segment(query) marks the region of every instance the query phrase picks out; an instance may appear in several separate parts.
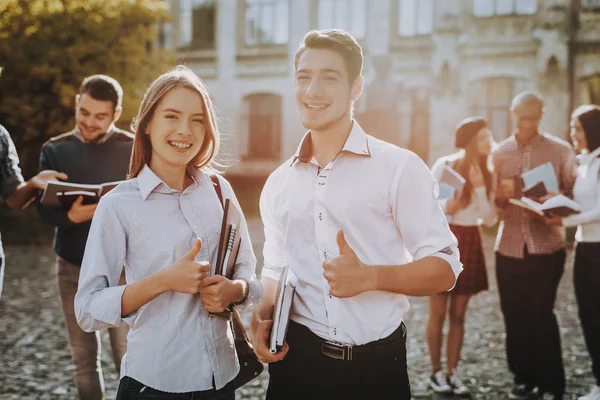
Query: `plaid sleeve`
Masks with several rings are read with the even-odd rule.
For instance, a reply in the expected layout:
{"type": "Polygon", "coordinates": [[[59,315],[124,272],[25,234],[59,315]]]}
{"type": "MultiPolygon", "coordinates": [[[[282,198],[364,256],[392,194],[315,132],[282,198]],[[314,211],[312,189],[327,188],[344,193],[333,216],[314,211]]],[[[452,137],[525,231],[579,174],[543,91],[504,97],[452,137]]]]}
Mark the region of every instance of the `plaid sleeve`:
{"type": "Polygon", "coordinates": [[[24,181],[19,164],[19,160],[17,152],[13,142],[8,132],[4,127],[0,125],[0,199],[5,200],[24,181]]]}

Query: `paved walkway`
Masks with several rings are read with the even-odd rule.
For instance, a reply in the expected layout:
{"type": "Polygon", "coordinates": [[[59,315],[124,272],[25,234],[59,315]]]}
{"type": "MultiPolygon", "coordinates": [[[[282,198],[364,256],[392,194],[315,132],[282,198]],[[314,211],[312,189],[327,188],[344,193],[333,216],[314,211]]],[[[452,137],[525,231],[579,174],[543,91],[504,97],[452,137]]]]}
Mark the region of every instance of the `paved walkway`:
{"type": "MultiPolygon", "coordinates": [[[[4,291],[0,306],[0,400],[45,399],[75,399],[69,348],[66,341],[54,275],[54,255],[50,249],[38,247],[14,247],[8,246],[6,250],[8,259],[4,291]]],[[[504,353],[504,329],[499,308],[493,267],[492,238],[485,237],[486,256],[489,262],[490,290],[473,298],[467,320],[467,331],[463,353],[462,370],[475,399],[503,399],[511,385],[511,377],[507,371],[504,353]]],[[[572,283],[572,255],[569,251],[566,273],[561,283],[556,307],[563,341],[563,352],[568,382],[568,399],[574,399],[584,393],[593,381],[589,362],[578,321],[572,283]]],[[[415,398],[428,399],[437,398],[425,387],[429,372],[429,360],[424,333],[427,316],[427,298],[411,298],[412,307],[406,319],[409,332],[408,353],[409,372],[415,398]]],[[[108,399],[114,399],[118,380],[114,367],[109,364],[107,337],[103,334],[103,363],[108,399]]],[[[267,376],[265,372],[260,378],[238,391],[237,399],[263,399],[267,376]]],[[[249,225],[260,265],[263,236],[260,220],[251,220],[249,225]]]]}

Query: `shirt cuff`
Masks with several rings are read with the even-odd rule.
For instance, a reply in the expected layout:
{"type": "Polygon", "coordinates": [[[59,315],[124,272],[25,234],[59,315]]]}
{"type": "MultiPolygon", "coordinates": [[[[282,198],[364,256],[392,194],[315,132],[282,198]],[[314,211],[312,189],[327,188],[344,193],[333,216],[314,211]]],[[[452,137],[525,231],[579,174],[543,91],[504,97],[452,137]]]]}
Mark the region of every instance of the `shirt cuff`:
{"type": "Polygon", "coordinates": [[[263,288],[259,281],[255,278],[253,276],[250,280],[246,280],[248,287],[248,294],[244,300],[239,303],[235,303],[235,308],[239,310],[243,310],[249,305],[254,304],[258,304],[262,300],[263,296],[263,288]]]}
{"type": "Polygon", "coordinates": [[[123,285],[121,286],[115,286],[107,287],[95,293],[92,306],[90,312],[93,319],[109,325],[111,326],[118,327],[122,320],[130,325],[133,321],[137,312],[130,314],[125,318],[121,318],[122,296],[127,285],[123,285]]]}
{"type": "Polygon", "coordinates": [[[14,175],[7,177],[3,178],[1,187],[1,191],[0,196],[4,202],[12,193],[13,193],[20,184],[24,182],[22,177],[14,175]]]}
{"type": "Polygon", "coordinates": [[[451,255],[443,252],[439,252],[432,254],[433,257],[437,257],[447,261],[450,266],[455,276],[455,280],[453,285],[448,291],[452,290],[454,288],[457,279],[463,269],[462,264],[460,261],[458,254],[451,255]]]}
{"type": "Polygon", "coordinates": [[[269,278],[278,281],[280,277],[283,267],[278,267],[273,265],[265,264],[261,272],[261,278],[269,278]]]}

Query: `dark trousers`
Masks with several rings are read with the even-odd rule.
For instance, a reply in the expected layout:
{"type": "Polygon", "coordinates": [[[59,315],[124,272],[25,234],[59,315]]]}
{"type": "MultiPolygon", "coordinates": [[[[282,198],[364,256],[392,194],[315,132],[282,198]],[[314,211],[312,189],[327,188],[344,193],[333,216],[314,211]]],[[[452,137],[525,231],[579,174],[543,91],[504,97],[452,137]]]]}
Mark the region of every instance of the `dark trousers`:
{"type": "Polygon", "coordinates": [[[233,383],[228,384],[220,390],[212,390],[182,393],[170,393],[157,390],[147,386],[140,382],[132,378],[125,376],[120,381],[118,390],[116,400],[158,400],[162,399],[177,400],[235,400],[235,391],[233,387],[233,383]]]}
{"type": "Polygon", "coordinates": [[[574,270],[574,284],[580,319],[586,344],[592,361],[592,371],[596,380],[596,384],[600,387],[600,243],[580,243],[576,244],[574,270]]]}
{"type": "Polygon", "coordinates": [[[411,399],[406,357],[406,335],[404,326],[399,327],[404,334],[390,336],[392,340],[383,339],[375,343],[381,343],[383,347],[376,351],[360,354],[355,350],[351,361],[331,358],[321,353],[321,339],[304,326],[291,321],[286,339],[289,345],[289,351],[284,360],[269,365],[270,377],[266,400],[280,400],[299,399],[306,400],[321,399],[325,400],[344,399],[382,399],[393,398],[399,400],[411,399]]]}
{"type": "Polygon", "coordinates": [[[565,379],[558,323],[553,310],[559,283],[564,271],[566,253],[564,249],[554,253],[545,255],[531,255],[526,252],[523,260],[496,254],[496,270],[500,301],[506,329],[506,350],[509,369],[514,374],[516,383],[523,383],[539,387],[542,392],[550,392],[559,396],[564,395],[565,379]]]}

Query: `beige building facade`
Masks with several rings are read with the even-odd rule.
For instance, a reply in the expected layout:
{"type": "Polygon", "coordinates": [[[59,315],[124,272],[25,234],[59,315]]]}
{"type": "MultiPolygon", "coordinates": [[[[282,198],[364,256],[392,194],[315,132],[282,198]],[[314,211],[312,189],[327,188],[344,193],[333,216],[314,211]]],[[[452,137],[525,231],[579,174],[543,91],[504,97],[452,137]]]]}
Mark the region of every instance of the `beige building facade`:
{"type": "Polygon", "coordinates": [[[284,160],[292,155],[305,131],[298,119],[293,98],[294,82],[293,58],[296,48],[307,31],[318,28],[342,28],[352,33],[363,46],[365,58],[365,89],[355,109],[357,119],[369,134],[413,150],[431,165],[437,157],[454,151],[453,130],[459,120],[477,113],[488,118],[497,141],[510,136],[512,129],[508,107],[513,96],[521,90],[532,89],[543,95],[547,107],[541,128],[562,138],[568,138],[569,112],[583,102],[600,103],[600,0],[170,0],[172,22],[161,27],[159,45],[176,51],[180,62],[187,65],[206,81],[217,107],[221,130],[225,137],[224,161],[234,162],[228,174],[243,176],[266,176],[284,160]]]}

